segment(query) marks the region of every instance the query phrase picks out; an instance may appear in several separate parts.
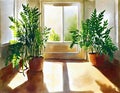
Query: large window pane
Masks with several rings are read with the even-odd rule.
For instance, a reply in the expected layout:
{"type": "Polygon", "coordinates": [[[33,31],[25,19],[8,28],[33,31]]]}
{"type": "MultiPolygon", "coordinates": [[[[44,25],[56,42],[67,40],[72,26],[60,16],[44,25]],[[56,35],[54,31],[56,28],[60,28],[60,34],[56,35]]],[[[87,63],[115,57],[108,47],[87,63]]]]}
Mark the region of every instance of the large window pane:
{"type": "Polygon", "coordinates": [[[76,6],[65,6],[64,9],[64,41],[71,41],[71,36],[70,31],[78,28],[78,7],[76,6]]]}
{"type": "Polygon", "coordinates": [[[62,29],[63,31],[62,26],[62,7],[57,6],[59,7],[57,7],[49,5],[44,5],[44,22],[45,26],[50,27],[51,28],[51,32],[49,41],[62,41],[62,29]]]}

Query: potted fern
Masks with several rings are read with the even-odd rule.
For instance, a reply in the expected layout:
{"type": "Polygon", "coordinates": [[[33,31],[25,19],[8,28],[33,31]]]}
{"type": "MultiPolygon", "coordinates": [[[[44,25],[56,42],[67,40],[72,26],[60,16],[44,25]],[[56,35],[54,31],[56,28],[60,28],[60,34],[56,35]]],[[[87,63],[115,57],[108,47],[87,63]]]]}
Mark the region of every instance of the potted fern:
{"type": "Polygon", "coordinates": [[[112,38],[110,36],[110,32],[112,28],[108,28],[108,22],[107,20],[103,20],[105,10],[101,12],[98,15],[96,10],[96,8],[91,15],[89,19],[86,19],[86,20],[82,22],[81,29],[82,30],[79,30],[71,31],[72,35],[72,42],[70,46],[71,48],[75,45],[73,44],[77,44],[81,47],[79,48],[83,48],[89,52],[89,56],[88,57],[92,63],[93,65],[97,66],[101,66],[103,63],[106,55],[107,56],[108,56],[110,60],[112,60],[114,56],[114,52],[118,49],[117,48],[113,42],[112,43],[112,38]]]}
{"type": "Polygon", "coordinates": [[[45,27],[41,27],[40,24],[40,20],[39,22],[40,16],[41,13],[40,13],[38,8],[34,7],[34,8],[29,7],[28,3],[27,5],[22,5],[23,9],[23,10],[20,14],[21,19],[17,19],[13,17],[9,17],[9,18],[13,24],[13,25],[10,26],[10,29],[14,32],[15,40],[10,41],[10,44],[8,50],[8,55],[6,63],[6,65],[10,62],[12,62],[13,66],[14,67],[18,67],[20,63],[22,65],[23,73],[24,71],[24,67],[28,67],[27,64],[29,63],[30,70],[35,71],[40,71],[42,70],[41,66],[42,67],[44,57],[43,56],[45,45],[48,39],[48,35],[49,35],[50,28],[45,27]],[[20,61],[21,59],[22,61],[22,62],[20,61]]]}

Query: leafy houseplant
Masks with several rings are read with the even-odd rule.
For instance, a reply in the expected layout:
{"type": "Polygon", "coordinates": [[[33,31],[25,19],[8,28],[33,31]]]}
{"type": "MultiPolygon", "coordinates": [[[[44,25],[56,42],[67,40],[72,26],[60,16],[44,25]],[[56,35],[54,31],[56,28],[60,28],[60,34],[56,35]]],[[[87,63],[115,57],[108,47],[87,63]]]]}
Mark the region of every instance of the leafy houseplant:
{"type": "MultiPolygon", "coordinates": [[[[114,55],[114,53],[117,49],[117,48],[113,42],[112,43],[112,38],[110,36],[110,32],[112,28],[108,28],[107,25],[108,27],[108,20],[103,20],[105,10],[101,12],[98,15],[96,10],[96,8],[91,15],[89,19],[86,19],[86,20],[82,22],[81,29],[82,30],[79,30],[71,31],[72,35],[72,42],[70,46],[71,48],[75,45],[73,44],[77,44],[82,48],[86,49],[89,53],[90,54],[94,54],[97,58],[92,58],[97,61],[98,61],[97,59],[103,59],[99,61],[101,61],[104,59],[103,55],[105,55],[109,56],[109,59],[112,60],[114,55]],[[102,56],[102,58],[100,58],[98,57],[102,56]],[[99,54],[100,56],[98,56],[99,54]]],[[[94,62],[93,65],[95,65],[98,63],[94,62]]]]}
{"type": "MultiPolygon", "coordinates": [[[[43,54],[46,42],[47,42],[50,29],[50,28],[45,27],[41,27],[40,24],[39,18],[41,13],[40,13],[38,8],[34,7],[35,8],[30,8],[28,4],[25,6],[26,5],[22,5],[23,9],[23,12],[20,13],[21,19],[17,19],[13,17],[9,17],[9,18],[13,24],[13,25],[10,26],[10,28],[13,32],[15,37],[15,40],[10,41],[10,44],[8,50],[8,55],[6,63],[6,65],[10,62],[12,62],[14,68],[19,66],[19,64],[22,64],[23,69],[25,66],[26,68],[28,63],[32,64],[32,65],[36,64],[40,67],[41,66],[37,63],[39,62],[33,62],[33,64],[32,63],[32,61],[37,60],[43,59],[43,54]],[[19,63],[20,61],[21,59],[22,61],[22,63],[19,63]]],[[[35,70],[36,68],[38,69],[36,70],[41,70],[41,68],[37,68],[38,67],[32,67],[30,64],[29,68],[35,70]]]]}

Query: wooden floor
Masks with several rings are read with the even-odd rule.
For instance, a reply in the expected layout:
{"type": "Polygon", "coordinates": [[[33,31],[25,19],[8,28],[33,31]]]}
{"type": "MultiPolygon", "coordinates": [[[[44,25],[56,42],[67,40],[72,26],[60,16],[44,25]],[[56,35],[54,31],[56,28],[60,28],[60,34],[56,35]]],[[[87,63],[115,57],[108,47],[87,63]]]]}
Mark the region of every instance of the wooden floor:
{"type": "MultiPolygon", "coordinates": [[[[29,81],[26,74],[25,76],[21,75],[23,74],[18,73],[15,77],[11,79],[9,83],[6,83],[3,87],[1,82],[0,93],[120,93],[120,67],[116,60],[113,65],[113,63],[105,62],[103,66],[99,67],[92,66],[90,62],[79,62],[79,60],[46,60],[44,63],[44,68],[43,72],[39,72],[35,73],[28,71],[27,70],[28,77],[29,75],[29,81]]],[[[0,83],[2,80],[1,78],[0,83]]],[[[5,83],[5,82],[6,81],[2,82],[5,83]]],[[[5,76],[4,78],[6,78],[5,76]]]]}

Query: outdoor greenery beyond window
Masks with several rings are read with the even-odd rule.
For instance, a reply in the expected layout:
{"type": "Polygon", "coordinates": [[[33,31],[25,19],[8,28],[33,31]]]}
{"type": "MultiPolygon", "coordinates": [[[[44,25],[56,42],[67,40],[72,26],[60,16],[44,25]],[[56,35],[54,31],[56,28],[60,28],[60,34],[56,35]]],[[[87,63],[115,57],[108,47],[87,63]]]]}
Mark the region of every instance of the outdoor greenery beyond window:
{"type": "Polygon", "coordinates": [[[50,34],[49,41],[58,41],[62,42],[67,41],[71,41],[72,39],[70,32],[70,31],[78,28],[78,6],[76,5],[72,6],[74,5],[68,6],[54,6],[49,4],[45,4],[44,7],[44,25],[47,26],[51,27],[51,31],[52,30],[50,34]]]}

